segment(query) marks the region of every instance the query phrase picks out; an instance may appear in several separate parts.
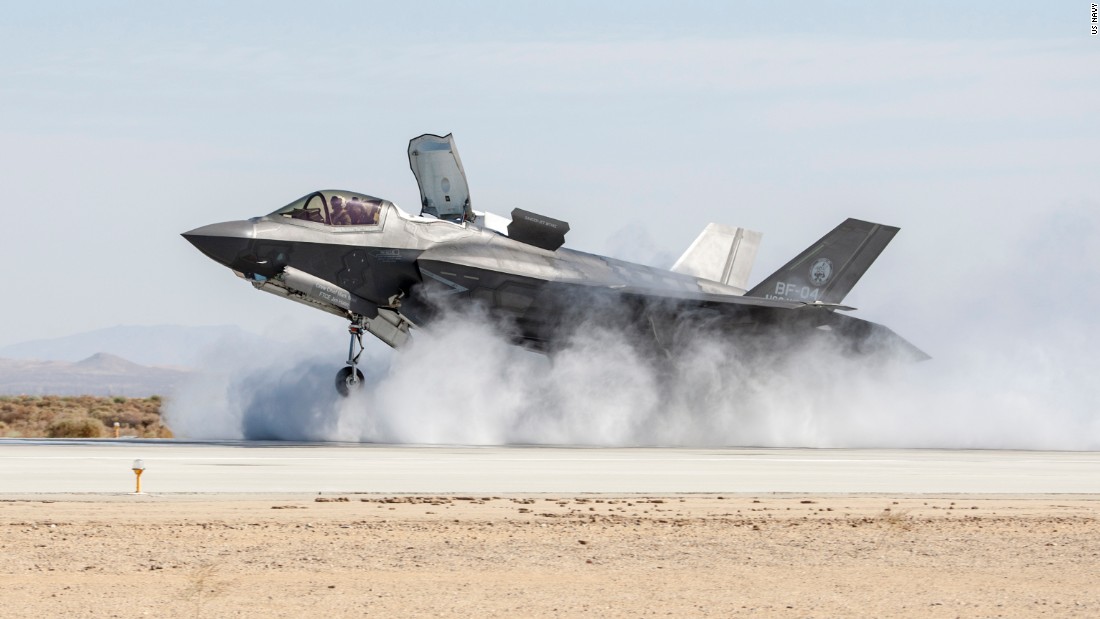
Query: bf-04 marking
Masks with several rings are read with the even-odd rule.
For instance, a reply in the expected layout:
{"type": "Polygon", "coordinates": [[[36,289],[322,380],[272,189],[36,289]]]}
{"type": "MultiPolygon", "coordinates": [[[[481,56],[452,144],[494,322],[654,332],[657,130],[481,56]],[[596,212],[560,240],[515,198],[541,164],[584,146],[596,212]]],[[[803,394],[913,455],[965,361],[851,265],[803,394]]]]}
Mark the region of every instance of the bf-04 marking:
{"type": "Polygon", "coordinates": [[[766,295],[765,298],[770,299],[786,299],[797,298],[804,301],[817,301],[820,299],[821,289],[793,283],[781,282],[776,282],[774,294],[766,295]]]}

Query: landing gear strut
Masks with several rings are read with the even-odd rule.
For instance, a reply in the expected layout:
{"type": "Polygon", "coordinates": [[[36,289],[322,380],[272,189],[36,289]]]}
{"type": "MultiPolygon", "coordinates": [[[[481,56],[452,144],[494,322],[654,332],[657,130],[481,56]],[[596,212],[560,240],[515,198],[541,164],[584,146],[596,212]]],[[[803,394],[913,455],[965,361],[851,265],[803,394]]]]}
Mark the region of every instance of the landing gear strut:
{"type": "Polygon", "coordinates": [[[350,338],[347,365],[338,372],[335,381],[336,388],[340,395],[346,397],[353,391],[361,389],[364,383],[364,375],[356,366],[363,351],[362,334],[363,329],[360,324],[352,323],[349,327],[350,338]],[[358,345],[358,352],[355,351],[358,345]]]}

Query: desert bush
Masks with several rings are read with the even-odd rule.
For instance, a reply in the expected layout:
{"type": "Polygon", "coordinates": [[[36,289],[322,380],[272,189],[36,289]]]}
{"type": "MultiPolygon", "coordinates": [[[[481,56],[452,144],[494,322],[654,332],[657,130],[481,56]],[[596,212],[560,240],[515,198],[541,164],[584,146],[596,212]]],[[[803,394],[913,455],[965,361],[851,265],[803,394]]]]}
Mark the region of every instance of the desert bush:
{"type": "Polygon", "coordinates": [[[26,412],[18,408],[11,408],[13,409],[0,411],[0,423],[10,424],[27,416],[26,412]]]}
{"type": "MultiPolygon", "coordinates": [[[[160,418],[161,399],[156,397],[137,398],[82,396],[22,396],[0,396],[0,424],[0,436],[17,437],[33,437],[54,436],[48,431],[58,420],[87,419],[100,422],[102,435],[110,434],[114,421],[122,422],[123,432],[139,436],[165,438],[172,434],[160,418]]],[[[73,428],[65,429],[58,425],[58,432],[72,432],[73,428]]]]}
{"type": "Polygon", "coordinates": [[[88,415],[93,418],[97,419],[104,423],[104,425],[111,425],[115,420],[117,416],[117,413],[115,409],[99,405],[88,411],[88,415]]]}
{"type": "Polygon", "coordinates": [[[98,420],[86,417],[80,418],[73,418],[69,417],[55,421],[46,428],[46,435],[50,438],[97,438],[104,436],[105,428],[103,423],[98,420]]]}
{"type": "Polygon", "coordinates": [[[160,415],[154,412],[145,412],[141,414],[139,423],[142,427],[151,428],[161,423],[160,415]]]}
{"type": "Polygon", "coordinates": [[[122,425],[127,426],[136,427],[140,425],[142,420],[142,413],[138,410],[128,408],[123,410],[117,410],[114,415],[113,419],[118,420],[122,425]]]}

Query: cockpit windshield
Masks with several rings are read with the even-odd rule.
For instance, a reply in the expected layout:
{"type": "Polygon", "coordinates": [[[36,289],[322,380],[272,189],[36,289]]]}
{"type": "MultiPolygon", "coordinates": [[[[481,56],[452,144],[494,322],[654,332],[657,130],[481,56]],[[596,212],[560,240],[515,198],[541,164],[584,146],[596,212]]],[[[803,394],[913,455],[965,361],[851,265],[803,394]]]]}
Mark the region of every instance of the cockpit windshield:
{"type": "Polygon", "coordinates": [[[360,226],[375,226],[380,223],[383,213],[384,207],[391,204],[387,201],[360,193],[337,190],[325,190],[314,192],[303,197],[270,214],[271,217],[281,217],[315,222],[328,225],[343,226],[353,225],[360,226]]]}

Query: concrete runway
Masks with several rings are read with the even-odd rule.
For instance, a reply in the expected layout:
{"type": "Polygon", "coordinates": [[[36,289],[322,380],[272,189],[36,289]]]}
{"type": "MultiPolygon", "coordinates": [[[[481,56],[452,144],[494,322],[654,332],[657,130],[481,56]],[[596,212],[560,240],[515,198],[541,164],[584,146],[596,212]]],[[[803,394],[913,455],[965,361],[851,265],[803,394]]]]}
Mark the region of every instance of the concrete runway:
{"type": "Polygon", "coordinates": [[[419,493],[442,494],[483,493],[833,493],[1100,494],[1100,452],[953,451],[941,450],[584,448],[553,447],[455,447],[181,441],[0,439],[0,494],[67,493],[126,493],[134,490],[133,459],[144,459],[143,491],[153,494],[188,493],[419,493]]]}

